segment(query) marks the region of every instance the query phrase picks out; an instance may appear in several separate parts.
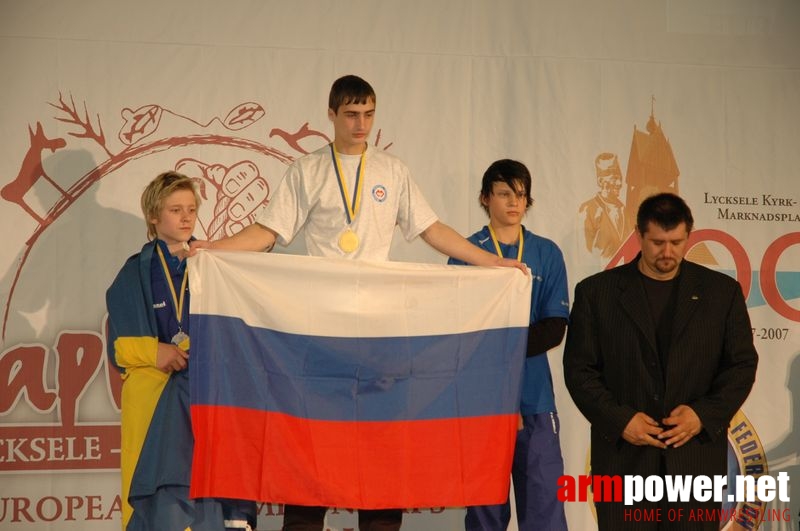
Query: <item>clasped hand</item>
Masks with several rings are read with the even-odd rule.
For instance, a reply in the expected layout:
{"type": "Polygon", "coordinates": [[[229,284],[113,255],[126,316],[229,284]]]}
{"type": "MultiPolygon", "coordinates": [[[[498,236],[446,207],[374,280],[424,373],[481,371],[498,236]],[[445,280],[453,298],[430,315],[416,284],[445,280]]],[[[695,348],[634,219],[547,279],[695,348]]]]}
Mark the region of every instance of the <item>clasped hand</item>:
{"type": "Polygon", "coordinates": [[[624,440],[631,444],[638,446],[648,445],[664,449],[669,447],[677,448],[687,443],[702,430],[702,424],[698,416],[690,406],[680,405],[673,409],[668,417],[662,419],[660,424],[651,417],[642,412],[637,412],[631,419],[624,429],[622,436],[624,440]]]}

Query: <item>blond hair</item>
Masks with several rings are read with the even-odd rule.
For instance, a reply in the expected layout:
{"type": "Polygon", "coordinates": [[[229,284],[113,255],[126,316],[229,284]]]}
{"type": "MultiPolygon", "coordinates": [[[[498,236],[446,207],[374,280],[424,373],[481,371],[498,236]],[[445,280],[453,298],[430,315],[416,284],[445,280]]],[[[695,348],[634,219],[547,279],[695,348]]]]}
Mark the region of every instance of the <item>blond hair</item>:
{"type": "Polygon", "coordinates": [[[165,199],[178,190],[190,190],[194,195],[198,209],[202,201],[192,179],[180,173],[173,171],[169,171],[160,174],[147,185],[142,194],[141,199],[141,207],[147,226],[147,234],[148,240],[152,240],[158,237],[155,226],[150,220],[159,217],[165,199]]]}

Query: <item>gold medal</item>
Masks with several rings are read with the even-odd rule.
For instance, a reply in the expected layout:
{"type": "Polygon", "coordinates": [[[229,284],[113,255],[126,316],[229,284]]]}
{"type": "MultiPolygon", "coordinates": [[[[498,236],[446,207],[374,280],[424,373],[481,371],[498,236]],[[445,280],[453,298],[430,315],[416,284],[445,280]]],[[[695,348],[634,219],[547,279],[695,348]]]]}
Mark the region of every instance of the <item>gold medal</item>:
{"type": "Polygon", "coordinates": [[[340,236],[338,241],[338,245],[341,250],[346,253],[351,253],[357,250],[359,243],[359,238],[353,231],[348,228],[340,236]]]}
{"type": "MultiPolygon", "coordinates": [[[[334,168],[337,178],[346,217],[347,225],[351,224],[355,218],[360,208],[363,185],[363,177],[362,172],[365,165],[365,158],[366,148],[362,151],[360,161],[356,171],[355,185],[355,189],[351,203],[348,199],[348,191],[337,152],[333,143],[331,143],[330,147],[334,168]]],[[[360,242],[358,236],[348,227],[340,236],[338,240],[338,246],[344,253],[349,254],[357,250],[360,242]]]]}

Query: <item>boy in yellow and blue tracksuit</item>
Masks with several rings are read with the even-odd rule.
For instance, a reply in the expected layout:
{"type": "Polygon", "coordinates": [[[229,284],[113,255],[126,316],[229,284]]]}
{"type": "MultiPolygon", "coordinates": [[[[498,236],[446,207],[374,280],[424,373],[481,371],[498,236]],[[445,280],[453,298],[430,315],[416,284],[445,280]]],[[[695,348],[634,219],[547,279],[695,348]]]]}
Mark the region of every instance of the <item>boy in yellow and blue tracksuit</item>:
{"type": "Polygon", "coordinates": [[[242,500],[189,499],[189,489],[194,441],[191,428],[188,371],[189,349],[189,290],[186,268],[187,243],[192,237],[200,201],[191,179],[176,172],[167,172],[157,176],[146,188],[140,201],[148,229],[148,241],[139,252],[126,261],[106,294],[108,314],[108,356],[123,376],[121,425],[122,527],[124,531],[215,531],[256,528],[256,503],[242,500]]]}

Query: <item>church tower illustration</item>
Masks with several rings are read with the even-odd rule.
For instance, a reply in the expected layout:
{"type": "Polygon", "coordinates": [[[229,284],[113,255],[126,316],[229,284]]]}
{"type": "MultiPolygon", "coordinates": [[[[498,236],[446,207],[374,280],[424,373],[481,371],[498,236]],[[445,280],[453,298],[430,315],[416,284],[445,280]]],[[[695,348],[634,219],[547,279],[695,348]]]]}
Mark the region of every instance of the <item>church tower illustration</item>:
{"type": "MultiPolygon", "coordinates": [[[[654,106],[655,98],[652,98],[650,115],[644,131],[637,130],[635,124],[626,174],[627,189],[625,202],[626,218],[635,223],[638,208],[643,200],[652,195],[664,192],[679,194],[679,180],[680,172],[670,143],[663,131],[661,123],[656,120],[654,114],[654,106]]],[[[706,265],[717,265],[717,261],[705,243],[696,244],[685,256],[692,261],[706,265]]]]}
{"type": "Polygon", "coordinates": [[[640,204],[645,198],[655,194],[664,192],[679,193],[678,181],[680,172],[670,144],[659,122],[655,120],[653,106],[651,106],[651,113],[646,126],[646,131],[639,131],[635,125],[633,135],[626,173],[627,190],[626,195],[626,215],[627,219],[635,220],[637,211],[640,204]]]}

